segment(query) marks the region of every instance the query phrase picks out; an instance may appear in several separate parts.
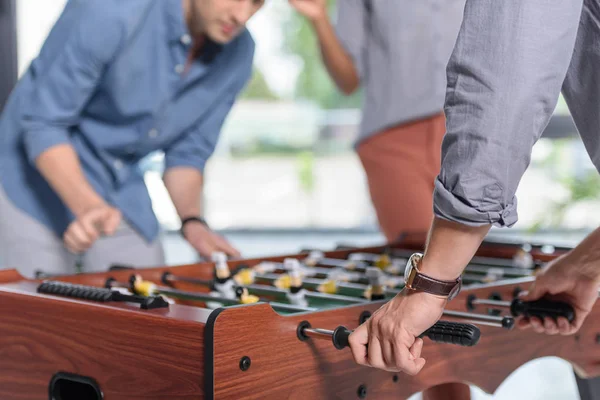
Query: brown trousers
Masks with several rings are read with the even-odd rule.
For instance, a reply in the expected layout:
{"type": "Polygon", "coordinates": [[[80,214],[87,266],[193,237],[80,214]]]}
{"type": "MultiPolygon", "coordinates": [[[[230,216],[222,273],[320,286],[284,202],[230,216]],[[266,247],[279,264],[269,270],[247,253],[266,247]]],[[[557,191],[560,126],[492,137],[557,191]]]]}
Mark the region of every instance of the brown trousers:
{"type": "MultiPolygon", "coordinates": [[[[405,232],[425,233],[429,230],[433,217],[433,197],[434,183],[441,166],[441,146],[445,130],[445,115],[441,113],[428,118],[390,128],[367,139],[358,146],[358,153],[367,177],[370,194],[377,216],[380,228],[389,242],[396,240],[405,232]]],[[[423,400],[470,400],[470,387],[464,384],[448,383],[428,389],[423,394],[423,400]]]]}
{"type": "Polygon", "coordinates": [[[441,157],[441,145],[445,130],[445,116],[441,113],[428,118],[393,127],[364,140],[358,147],[358,154],[366,174],[371,197],[381,229],[388,241],[396,240],[402,232],[428,232],[433,216],[433,206],[432,199],[435,180],[440,171],[441,157]]]}

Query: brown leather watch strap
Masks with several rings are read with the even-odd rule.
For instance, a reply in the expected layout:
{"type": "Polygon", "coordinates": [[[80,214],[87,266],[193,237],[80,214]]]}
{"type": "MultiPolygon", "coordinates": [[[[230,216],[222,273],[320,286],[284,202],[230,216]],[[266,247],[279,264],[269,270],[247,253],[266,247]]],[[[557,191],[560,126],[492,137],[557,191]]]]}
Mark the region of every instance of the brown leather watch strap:
{"type": "Polygon", "coordinates": [[[441,281],[430,277],[421,273],[417,273],[414,277],[411,286],[412,289],[421,291],[436,295],[443,296],[449,296],[457,284],[457,281],[441,281]]]}

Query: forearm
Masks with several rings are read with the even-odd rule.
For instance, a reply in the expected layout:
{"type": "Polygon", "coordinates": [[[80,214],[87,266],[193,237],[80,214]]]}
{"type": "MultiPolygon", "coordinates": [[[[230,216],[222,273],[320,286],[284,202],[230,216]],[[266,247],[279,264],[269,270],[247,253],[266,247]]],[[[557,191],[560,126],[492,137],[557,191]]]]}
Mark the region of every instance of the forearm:
{"type": "Polygon", "coordinates": [[[598,228],[585,238],[581,243],[564,256],[569,258],[570,262],[573,266],[573,268],[578,268],[578,272],[592,280],[600,284],[600,228],[598,228]]]}
{"type": "Polygon", "coordinates": [[[467,265],[483,241],[491,226],[487,225],[474,227],[460,224],[444,220],[439,218],[435,218],[430,231],[422,263],[419,269],[425,274],[441,280],[453,280],[460,276],[467,265]]]}
{"type": "Polygon", "coordinates": [[[81,215],[92,208],[104,203],[104,201],[92,187],[83,174],[78,157],[72,146],[67,144],[63,144],[54,146],[43,152],[37,157],[35,162],[36,166],[42,175],[71,211],[77,216],[81,215]]]}
{"type": "Polygon", "coordinates": [[[175,167],[167,169],[163,178],[165,185],[180,218],[184,218],[188,217],[201,215],[201,197],[203,181],[202,174],[196,169],[189,167],[175,167]]]}
{"type": "Polygon", "coordinates": [[[313,26],[318,39],[322,58],[328,72],[338,88],[345,94],[351,94],[358,88],[360,80],[355,66],[351,58],[347,53],[338,38],[332,25],[329,20],[326,14],[312,21],[313,26]]]}

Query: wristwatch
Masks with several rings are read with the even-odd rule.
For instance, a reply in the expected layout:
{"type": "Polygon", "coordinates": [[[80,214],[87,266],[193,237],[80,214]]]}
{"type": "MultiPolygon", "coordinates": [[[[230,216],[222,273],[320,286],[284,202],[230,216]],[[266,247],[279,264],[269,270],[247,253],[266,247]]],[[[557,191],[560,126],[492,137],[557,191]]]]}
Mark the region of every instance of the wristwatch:
{"type": "Polygon", "coordinates": [[[412,290],[425,292],[435,295],[447,297],[450,300],[457,296],[461,289],[462,285],[462,280],[460,276],[456,280],[450,281],[445,281],[436,279],[421,273],[418,269],[424,254],[418,253],[413,253],[410,257],[407,263],[404,276],[405,284],[406,287],[412,290]]]}

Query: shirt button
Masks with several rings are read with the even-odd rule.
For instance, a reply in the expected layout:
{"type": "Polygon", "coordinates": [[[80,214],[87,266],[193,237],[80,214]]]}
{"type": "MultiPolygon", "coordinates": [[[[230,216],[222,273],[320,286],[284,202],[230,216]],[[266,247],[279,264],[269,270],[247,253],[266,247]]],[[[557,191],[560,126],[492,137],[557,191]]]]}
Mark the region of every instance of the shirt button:
{"type": "Polygon", "coordinates": [[[185,67],[183,66],[185,65],[179,64],[175,66],[175,71],[178,75],[179,74],[183,73],[185,67]]]}
{"type": "Polygon", "coordinates": [[[114,168],[118,170],[120,170],[123,166],[123,162],[120,160],[115,160],[113,163],[114,168]]]}
{"type": "Polygon", "coordinates": [[[185,34],[180,38],[181,42],[185,45],[187,45],[191,44],[191,38],[189,34],[185,34]]]}
{"type": "Polygon", "coordinates": [[[157,137],[159,132],[157,131],[159,130],[152,128],[154,129],[152,129],[148,132],[148,136],[151,138],[155,138],[157,137]]]}

